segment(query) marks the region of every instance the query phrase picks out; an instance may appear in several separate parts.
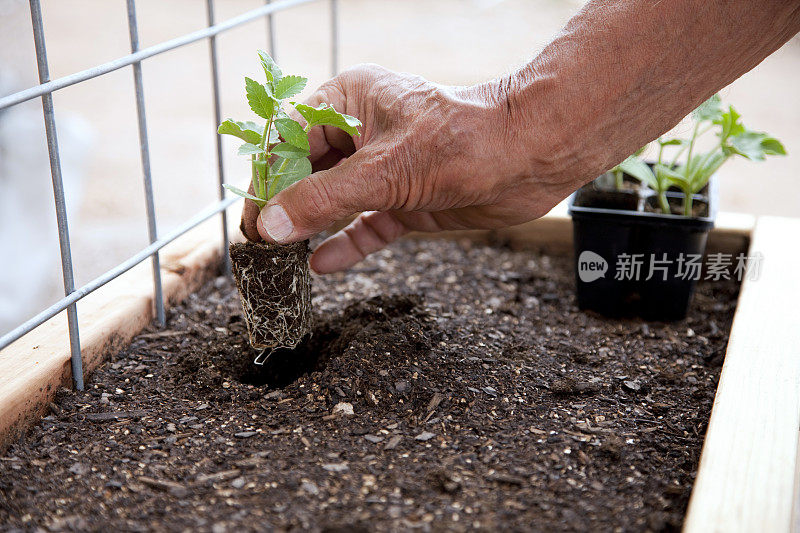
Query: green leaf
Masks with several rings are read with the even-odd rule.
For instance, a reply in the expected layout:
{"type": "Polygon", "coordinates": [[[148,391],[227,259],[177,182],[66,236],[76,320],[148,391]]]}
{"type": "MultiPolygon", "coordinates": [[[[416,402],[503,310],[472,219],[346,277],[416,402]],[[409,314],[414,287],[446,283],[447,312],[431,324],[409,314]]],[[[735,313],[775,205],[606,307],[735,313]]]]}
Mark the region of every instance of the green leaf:
{"type": "Polygon", "coordinates": [[[270,186],[269,197],[271,198],[288,187],[311,174],[312,169],[311,164],[307,158],[293,159],[284,159],[278,158],[271,167],[272,175],[276,177],[274,183],[270,186]]]}
{"type": "Polygon", "coordinates": [[[251,143],[245,143],[239,147],[238,151],[238,155],[250,155],[264,153],[266,151],[259,146],[251,143]]]}
{"type": "Polygon", "coordinates": [[[688,183],[689,185],[688,192],[695,193],[702,189],[712,176],[730,156],[718,148],[707,153],[694,155],[689,163],[688,183]]]}
{"type": "Polygon", "coordinates": [[[278,81],[274,83],[274,97],[280,100],[294,96],[300,93],[305,87],[307,82],[307,78],[291,75],[282,78],[278,81]]]}
{"type": "Polygon", "coordinates": [[[277,130],[283,138],[285,142],[297,147],[306,151],[310,150],[308,138],[307,134],[299,123],[287,116],[287,117],[278,118],[275,123],[277,130]]]}
{"type": "Polygon", "coordinates": [[[656,175],[660,174],[663,176],[668,176],[676,178],[683,178],[684,174],[684,168],[682,165],[675,168],[671,168],[666,165],[662,164],[655,164],[654,168],[656,175]]]}
{"type": "Polygon", "coordinates": [[[717,120],[722,116],[721,99],[719,94],[715,94],[695,109],[692,114],[693,119],[699,122],[708,120],[713,121],[717,120]]]}
{"type": "Polygon", "coordinates": [[[681,168],[681,174],[691,180],[691,177],[700,167],[704,157],[709,157],[713,150],[705,155],[698,153],[694,154],[681,168]]]}
{"type": "Polygon", "coordinates": [[[730,138],[730,146],[735,154],[740,155],[748,159],[756,161],[765,159],[765,155],[761,147],[761,142],[767,135],[751,131],[746,131],[730,138]]]}
{"type": "Polygon", "coordinates": [[[785,148],[781,142],[775,138],[769,136],[762,140],[761,144],[765,154],[768,155],[787,155],[785,148]]]}
{"type": "Polygon", "coordinates": [[[274,146],[270,150],[271,154],[272,154],[285,159],[296,159],[308,157],[311,153],[309,151],[285,142],[284,143],[280,143],[274,146]]]}
{"type": "Polygon", "coordinates": [[[269,54],[262,50],[258,50],[258,54],[260,58],[261,64],[269,83],[273,85],[279,81],[282,76],[282,72],[269,54]]]}
{"type": "Polygon", "coordinates": [[[754,161],[761,161],[765,160],[767,155],[785,155],[785,150],[782,144],[776,139],[765,133],[750,131],[746,131],[730,138],[730,146],[736,154],[740,155],[754,161]]]}
{"type": "Polygon", "coordinates": [[[723,126],[719,136],[723,144],[729,137],[741,134],[745,131],[744,126],[739,119],[741,115],[731,106],[729,106],[729,110],[713,121],[716,124],[723,126]]]}
{"type": "Polygon", "coordinates": [[[253,201],[261,208],[266,205],[266,201],[262,199],[252,195],[232,185],[224,184],[223,187],[231,192],[240,196],[244,198],[249,199],[253,201]]]}
{"type": "Polygon", "coordinates": [[[248,77],[245,77],[247,99],[251,109],[259,116],[266,119],[270,119],[274,112],[275,102],[271,94],[265,86],[248,77]]]}
{"type": "Polygon", "coordinates": [[[276,129],[272,128],[269,133],[269,144],[274,144],[280,142],[280,135],[278,131],[276,129]]]}
{"type": "Polygon", "coordinates": [[[653,166],[658,186],[656,190],[659,192],[665,191],[670,185],[675,185],[683,190],[689,187],[689,185],[684,176],[685,170],[685,166],[680,166],[673,168],[663,164],[657,164],[653,166]]]}
{"type": "Polygon", "coordinates": [[[627,174],[637,179],[652,188],[657,189],[658,187],[654,173],[647,164],[636,156],[632,155],[617,166],[627,174]]]}
{"type": "Polygon", "coordinates": [[[673,185],[681,189],[684,193],[691,194],[691,185],[684,176],[668,169],[658,169],[661,171],[668,170],[668,172],[662,172],[661,176],[662,182],[665,186],[662,188],[666,189],[669,185],[673,185]]]}
{"type": "Polygon", "coordinates": [[[343,130],[351,135],[361,135],[356,127],[361,126],[361,122],[357,118],[344,114],[340,113],[326,103],[321,104],[315,108],[309,105],[293,103],[298,112],[305,118],[308,124],[307,129],[320,125],[334,126],[343,130]]]}
{"type": "Polygon", "coordinates": [[[218,133],[232,135],[252,144],[259,144],[262,139],[262,135],[263,127],[258,126],[256,123],[250,121],[244,122],[238,122],[231,119],[227,119],[218,127],[218,133]]]}
{"type": "Polygon", "coordinates": [[[662,140],[659,137],[658,142],[660,146],[664,146],[683,145],[688,143],[688,141],[681,139],[676,139],[662,140]]]}

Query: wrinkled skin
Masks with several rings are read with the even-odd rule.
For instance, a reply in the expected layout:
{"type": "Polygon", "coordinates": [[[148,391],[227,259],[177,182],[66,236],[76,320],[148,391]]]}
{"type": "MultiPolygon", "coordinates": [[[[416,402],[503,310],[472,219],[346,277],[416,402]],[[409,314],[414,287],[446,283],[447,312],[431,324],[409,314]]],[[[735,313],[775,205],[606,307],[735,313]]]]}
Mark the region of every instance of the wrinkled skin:
{"type": "MultiPolygon", "coordinates": [[[[497,228],[521,223],[543,215],[572,189],[547,183],[544,172],[532,174],[517,160],[504,156],[511,143],[507,105],[498,84],[458,89],[437,85],[416,76],[395,73],[376,65],[361,65],[346,71],[322,86],[308,101],[312,106],[324,101],[362,121],[361,135],[353,138],[335,127],[318,127],[310,131],[311,159],[315,173],[279,196],[282,209],[291,214],[294,230],[290,240],[308,238],[350,214],[365,211],[349,226],[318,248],[311,264],[318,273],[343,269],[410,231],[435,231],[471,228],[497,228]]],[[[258,217],[256,205],[249,201],[242,222],[248,238],[273,240],[258,217]]]]}
{"type": "Polygon", "coordinates": [[[315,128],[310,133],[313,174],[274,196],[260,214],[255,204],[246,200],[241,227],[249,239],[285,243],[306,239],[350,215],[361,213],[352,224],[320,245],[311,258],[311,268],[321,273],[343,270],[411,230],[431,231],[472,228],[495,228],[522,223],[541,216],[571,192],[671,128],[700,103],[749,70],[800,31],[800,0],[672,0],[668,2],[591,0],[530,63],[510,75],[473,87],[446,87],[370,64],[351,68],[321,86],[306,102],[314,106],[324,101],[362,121],[361,135],[353,138],[333,127],[315,128]]]}

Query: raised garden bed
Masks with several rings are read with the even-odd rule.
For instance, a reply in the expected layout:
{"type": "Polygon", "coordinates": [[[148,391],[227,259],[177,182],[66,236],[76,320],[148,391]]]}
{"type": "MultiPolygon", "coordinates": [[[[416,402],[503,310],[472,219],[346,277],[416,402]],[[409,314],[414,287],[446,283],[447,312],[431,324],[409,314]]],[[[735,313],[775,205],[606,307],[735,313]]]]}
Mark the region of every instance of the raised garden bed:
{"type": "MultiPolygon", "coordinates": [[[[758,279],[745,281],[741,291],[694,486],[684,522],[684,531],[790,531],[798,515],[798,427],[800,423],[800,331],[796,324],[797,274],[800,269],[800,249],[789,245],[800,231],[799,220],[763,217],[754,224],[752,217],[720,213],[716,229],[709,234],[708,252],[741,253],[762,254],[765,259],[758,279]]],[[[40,467],[15,460],[7,449],[27,427],[39,426],[40,416],[50,412],[49,404],[59,386],[70,383],[66,319],[58,316],[0,352],[0,462],[5,470],[17,475],[40,467]]],[[[151,275],[144,264],[81,301],[78,307],[85,367],[89,373],[124,348],[152,317],[151,275]]],[[[168,305],[181,301],[212,273],[219,260],[219,229],[209,222],[167,247],[162,255],[162,273],[168,305]]],[[[521,226],[490,232],[453,232],[441,235],[446,239],[467,239],[476,244],[499,243],[516,248],[533,247],[564,255],[571,249],[572,227],[563,204],[547,217],[521,226]]],[[[214,483],[213,478],[182,479],[180,487],[170,484],[167,478],[134,479],[134,487],[160,487],[165,490],[195,487],[197,482],[214,483]]],[[[223,478],[234,474],[221,471],[249,469],[248,462],[269,457],[269,446],[257,446],[263,458],[237,453],[231,467],[218,463],[213,470],[223,478]]],[[[84,509],[94,505],[93,514],[110,511],[99,499],[116,487],[94,482],[92,499],[81,503],[84,509]]],[[[222,495],[233,488],[216,481],[221,494],[212,496],[232,503],[229,518],[237,505],[250,505],[264,494],[245,492],[239,502],[222,495]]],[[[90,401],[101,425],[104,417],[127,423],[136,421],[136,411],[120,418],[99,412],[112,408],[101,403],[102,397],[90,401]]],[[[379,287],[366,286],[376,273],[361,271],[357,278],[365,280],[353,294],[361,301],[371,292],[386,293],[379,287]]],[[[0,497],[3,512],[20,522],[25,516],[18,504],[12,504],[6,488],[0,497]]],[[[356,523],[360,512],[370,506],[366,495],[344,523],[356,523]]],[[[160,496],[156,493],[142,492],[130,495],[131,511],[137,502],[160,496]]],[[[42,509],[55,509],[69,492],[62,487],[58,497],[43,504],[42,509]]],[[[341,431],[364,447],[370,442],[349,434],[352,424],[341,431]]],[[[488,478],[483,482],[495,492],[505,486],[488,478]]],[[[234,437],[230,453],[250,439],[234,437]]],[[[181,508],[181,498],[171,497],[170,509],[181,508]]],[[[279,483],[278,471],[269,471],[269,483],[279,483]]],[[[288,456],[282,465],[295,464],[295,455],[288,456]]],[[[374,455],[381,454],[380,443],[376,443],[374,455]]],[[[114,511],[126,516],[125,507],[114,511]]],[[[68,522],[80,523],[80,518],[70,518],[68,522]]],[[[31,519],[24,528],[35,528],[31,519]]],[[[253,518],[251,527],[261,527],[253,518]]],[[[375,468],[367,462],[361,468],[375,468]]],[[[130,520],[144,520],[135,514],[130,520]]],[[[252,405],[266,403],[256,399],[252,405]]]]}
{"type": "Polygon", "coordinates": [[[85,393],[61,392],[46,418],[23,440],[13,445],[0,462],[0,524],[59,528],[145,530],[156,524],[171,529],[251,528],[372,530],[392,528],[469,529],[672,529],[680,527],[692,487],[738,292],[737,282],[701,282],[691,316],[677,324],[608,320],[576,309],[570,258],[444,240],[405,242],[371,258],[350,274],[315,279],[316,328],[312,340],[297,351],[276,353],[260,371],[254,367],[237,296],[230,281],[219,277],[172,311],[166,331],[149,330],[94,374],[85,393]],[[343,401],[352,405],[353,416],[338,412],[343,401]]]}

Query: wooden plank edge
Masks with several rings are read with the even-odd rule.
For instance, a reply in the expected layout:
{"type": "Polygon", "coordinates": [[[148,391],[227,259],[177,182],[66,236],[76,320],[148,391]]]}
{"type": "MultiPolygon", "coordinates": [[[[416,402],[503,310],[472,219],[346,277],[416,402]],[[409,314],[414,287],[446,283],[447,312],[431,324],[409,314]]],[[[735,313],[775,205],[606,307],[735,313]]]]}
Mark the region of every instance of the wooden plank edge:
{"type": "Polygon", "coordinates": [[[800,429],[799,427],[798,436],[798,448],[795,461],[794,490],[792,506],[792,513],[790,531],[794,533],[800,532],[800,429]]]}
{"type": "MultiPolygon", "coordinates": [[[[438,238],[454,240],[467,239],[481,244],[503,245],[515,250],[534,249],[547,253],[568,253],[572,251],[573,236],[571,219],[565,209],[561,209],[561,204],[550,213],[541,218],[520,225],[493,230],[472,230],[450,231],[433,234],[416,232],[409,234],[406,238],[419,239],[434,239],[438,238]]],[[[715,228],[709,233],[707,251],[734,254],[743,253],[747,251],[755,220],[752,215],[721,212],[718,216],[715,228]]]]}
{"type": "Polygon", "coordinates": [[[684,533],[790,531],[794,504],[800,418],[800,321],[796,306],[800,293],[796,280],[800,268],[800,250],[794,244],[800,231],[800,219],[762,217],[757,221],[749,254],[763,253],[760,276],[754,280],[746,279],[743,283],[702,452],[699,468],[684,524],[684,533]]]}
{"type": "MultiPolygon", "coordinates": [[[[60,386],[71,386],[71,373],[68,334],[65,313],[60,313],[0,352],[0,452],[19,437],[30,424],[38,420],[46,411],[60,386]]],[[[154,315],[151,262],[145,261],[78,302],[78,310],[84,372],[86,377],[107,358],[127,346],[135,335],[152,322],[154,315]]],[[[172,306],[181,301],[217,272],[221,254],[221,233],[218,220],[215,216],[168,245],[161,251],[162,279],[165,305],[172,306]]]]}

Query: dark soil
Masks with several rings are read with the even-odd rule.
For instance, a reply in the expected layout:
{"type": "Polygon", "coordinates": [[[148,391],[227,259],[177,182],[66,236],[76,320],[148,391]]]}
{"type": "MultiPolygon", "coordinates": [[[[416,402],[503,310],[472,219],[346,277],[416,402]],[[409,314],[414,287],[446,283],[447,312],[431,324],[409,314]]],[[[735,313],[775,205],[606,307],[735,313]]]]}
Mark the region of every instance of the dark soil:
{"type": "Polygon", "coordinates": [[[570,259],[445,241],[405,242],[375,255],[347,274],[315,279],[314,300],[317,324],[313,336],[296,350],[275,353],[263,368],[254,368],[236,292],[231,282],[221,277],[172,312],[166,331],[150,330],[93,375],[85,393],[62,391],[47,417],[0,458],[0,529],[233,531],[254,530],[367,531],[379,530],[590,531],[676,530],[680,527],[692,486],[738,290],[735,282],[701,282],[689,318],[673,324],[608,319],[576,310],[570,259]]]}
{"type": "Polygon", "coordinates": [[[585,207],[633,211],[637,211],[639,204],[639,192],[604,190],[598,190],[589,185],[580,189],[576,201],[576,206],[585,207]]]}
{"type": "Polygon", "coordinates": [[[313,319],[311,308],[311,277],[308,262],[310,249],[307,241],[286,245],[249,242],[230,244],[230,254],[233,275],[241,296],[244,315],[251,346],[259,349],[280,347],[295,348],[312,329],[313,319]]]}
{"type": "MultiPolygon", "coordinates": [[[[696,218],[709,216],[709,204],[707,200],[694,198],[692,205],[692,212],[691,216],[696,218]]],[[[684,216],[684,200],[682,192],[679,196],[672,196],[668,197],[668,203],[671,210],[670,214],[684,216]]],[[[653,196],[645,203],[644,208],[645,212],[658,213],[663,213],[657,197],[653,196]]]]}
{"type": "MultiPolygon", "coordinates": [[[[612,173],[606,173],[579,189],[575,206],[636,211],[640,211],[639,200],[640,194],[648,196],[642,207],[644,212],[653,213],[663,213],[655,192],[641,184],[636,178],[624,173],[622,187],[617,190],[612,173]]],[[[709,217],[709,195],[710,189],[707,182],[694,196],[691,217],[709,217]]],[[[667,190],[670,214],[684,216],[683,201],[684,194],[678,187],[670,186],[667,190]]],[[[654,163],[648,163],[651,167],[654,163]]]]}

